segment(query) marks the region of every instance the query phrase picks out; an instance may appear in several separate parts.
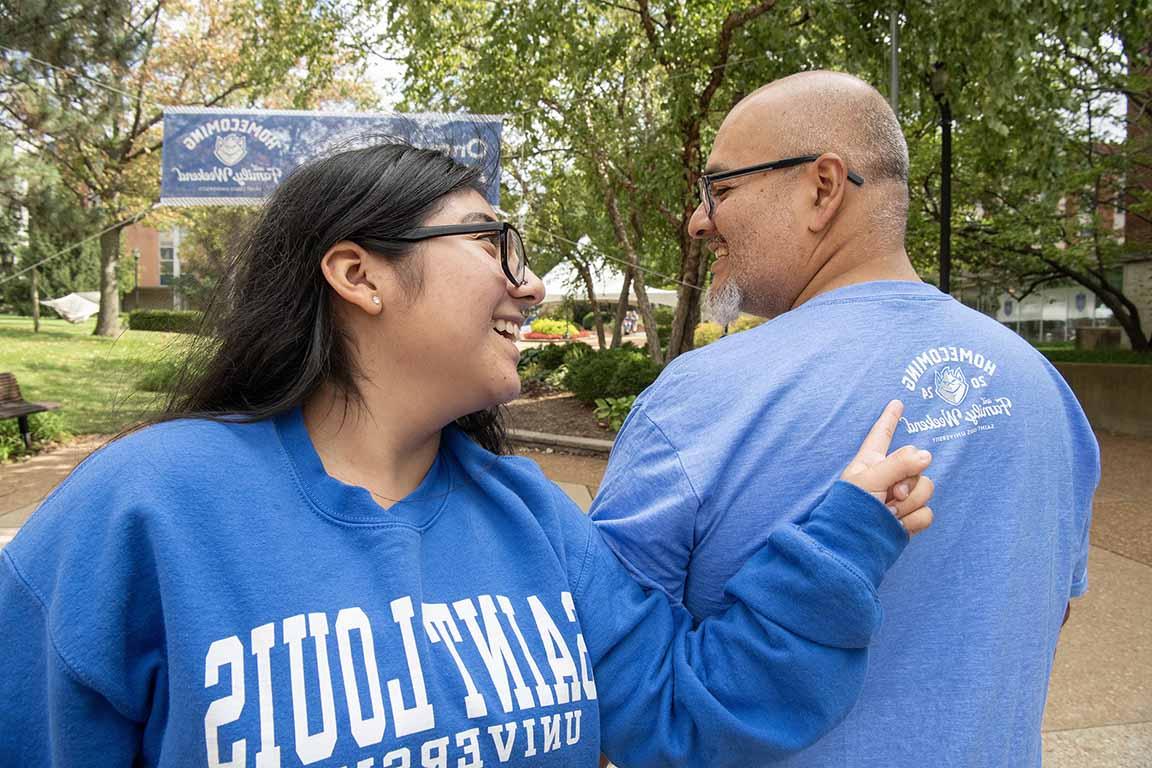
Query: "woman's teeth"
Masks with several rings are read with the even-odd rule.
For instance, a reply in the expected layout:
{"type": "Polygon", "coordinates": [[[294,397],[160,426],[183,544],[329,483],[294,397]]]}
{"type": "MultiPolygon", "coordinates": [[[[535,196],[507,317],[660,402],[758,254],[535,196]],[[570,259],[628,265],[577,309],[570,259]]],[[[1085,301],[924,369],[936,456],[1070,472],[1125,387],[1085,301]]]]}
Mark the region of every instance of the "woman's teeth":
{"type": "Polygon", "coordinates": [[[493,322],[493,330],[500,335],[513,341],[520,341],[520,326],[513,322],[506,320],[498,319],[493,322]]]}

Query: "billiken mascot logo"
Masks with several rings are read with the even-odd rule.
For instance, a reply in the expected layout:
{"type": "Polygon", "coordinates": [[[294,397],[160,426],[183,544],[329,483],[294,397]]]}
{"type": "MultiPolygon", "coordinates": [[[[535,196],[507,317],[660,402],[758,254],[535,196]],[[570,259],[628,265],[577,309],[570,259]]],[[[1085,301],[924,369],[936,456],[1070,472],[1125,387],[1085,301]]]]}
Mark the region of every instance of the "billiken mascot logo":
{"type": "Polygon", "coordinates": [[[935,373],[935,386],[937,395],[943,400],[953,406],[957,405],[963,401],[968,391],[968,383],[963,372],[959,366],[945,367],[935,373]]]}
{"type": "Polygon", "coordinates": [[[241,161],[247,155],[246,142],[246,136],[239,134],[229,134],[216,137],[214,155],[223,163],[228,166],[233,166],[241,161]]]}

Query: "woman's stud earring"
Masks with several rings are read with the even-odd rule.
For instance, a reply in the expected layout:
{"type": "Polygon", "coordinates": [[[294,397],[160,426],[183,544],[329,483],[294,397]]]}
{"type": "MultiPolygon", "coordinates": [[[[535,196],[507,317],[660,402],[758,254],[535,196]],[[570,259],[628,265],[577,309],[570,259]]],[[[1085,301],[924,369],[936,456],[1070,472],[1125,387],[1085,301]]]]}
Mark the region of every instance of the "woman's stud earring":
{"type": "Polygon", "coordinates": [[[374,305],[380,305],[381,301],[379,296],[375,294],[371,296],[371,300],[374,305]]]}

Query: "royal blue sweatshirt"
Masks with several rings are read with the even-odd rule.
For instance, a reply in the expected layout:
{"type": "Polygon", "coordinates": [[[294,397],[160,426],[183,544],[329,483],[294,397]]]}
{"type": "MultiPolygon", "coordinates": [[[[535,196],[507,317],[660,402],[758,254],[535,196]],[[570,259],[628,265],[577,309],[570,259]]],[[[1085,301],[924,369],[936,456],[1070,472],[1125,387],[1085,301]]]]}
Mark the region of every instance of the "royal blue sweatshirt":
{"type": "Polygon", "coordinates": [[[765,536],[764,546],[727,585],[732,607],[695,627],[686,610],[635,584],[583,514],[528,459],[493,456],[454,428],[445,429],[438,457],[416,492],[387,510],[377,505],[368,492],[327,476],[298,411],[252,424],[181,421],[154,426],[114,442],[85,461],[41,506],[0,556],[0,766],[316,766],[350,768],[476,768],[486,766],[595,766],[601,750],[622,766],[758,765],[810,744],[844,716],[861,690],[869,641],[881,619],[876,587],[907,541],[903,529],[880,503],[853,486],[838,482],[811,515],[765,536]]]}

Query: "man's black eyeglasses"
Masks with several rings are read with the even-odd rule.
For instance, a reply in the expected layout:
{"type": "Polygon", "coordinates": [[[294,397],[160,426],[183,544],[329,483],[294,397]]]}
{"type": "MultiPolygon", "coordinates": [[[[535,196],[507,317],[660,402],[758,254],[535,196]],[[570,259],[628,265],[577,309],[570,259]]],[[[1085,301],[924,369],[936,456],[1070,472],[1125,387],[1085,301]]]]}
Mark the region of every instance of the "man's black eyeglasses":
{"type": "Polygon", "coordinates": [[[389,238],[401,242],[416,242],[439,237],[458,235],[490,233],[499,237],[498,244],[503,272],[514,287],[518,288],[526,284],[527,259],[525,247],[520,233],[508,222],[480,222],[482,223],[447,225],[415,228],[402,235],[389,238]]]}
{"type": "MultiPolygon", "coordinates": [[[[804,155],[746,167],[733,170],[714,173],[701,176],[698,181],[699,194],[705,206],[709,219],[715,214],[716,202],[712,188],[713,183],[747,175],[791,167],[818,160],[821,155],[804,155]]],[[[863,178],[854,172],[849,170],[847,174],[849,181],[857,186],[862,186],[864,182],[863,178]]]]}

